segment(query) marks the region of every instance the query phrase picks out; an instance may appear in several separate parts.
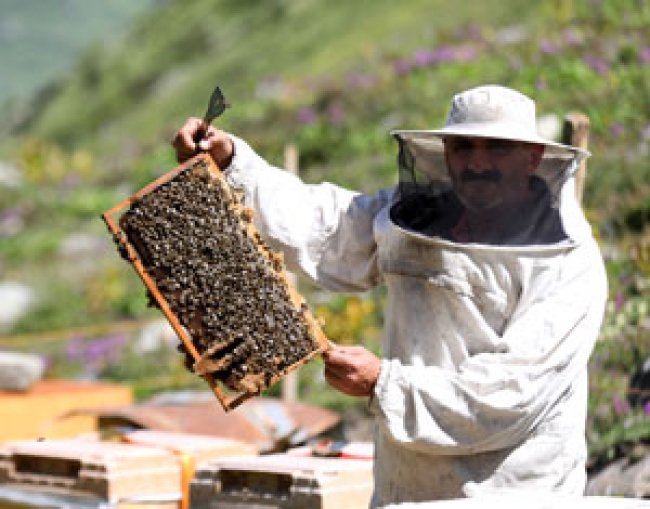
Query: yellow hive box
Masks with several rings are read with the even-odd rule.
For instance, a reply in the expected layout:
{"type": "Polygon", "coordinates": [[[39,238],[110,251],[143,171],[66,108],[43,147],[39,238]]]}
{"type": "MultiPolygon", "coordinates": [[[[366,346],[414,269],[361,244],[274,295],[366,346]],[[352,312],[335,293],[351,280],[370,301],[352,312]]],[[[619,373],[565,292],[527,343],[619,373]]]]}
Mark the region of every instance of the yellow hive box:
{"type": "Polygon", "coordinates": [[[79,416],[72,418],[60,419],[67,413],[80,408],[107,407],[128,405],[133,402],[132,390],[128,387],[114,384],[67,381],[61,380],[43,380],[36,383],[29,391],[21,392],[0,391],[0,441],[43,438],[58,438],[71,437],[97,430],[97,418],[89,415],[79,416]]]}

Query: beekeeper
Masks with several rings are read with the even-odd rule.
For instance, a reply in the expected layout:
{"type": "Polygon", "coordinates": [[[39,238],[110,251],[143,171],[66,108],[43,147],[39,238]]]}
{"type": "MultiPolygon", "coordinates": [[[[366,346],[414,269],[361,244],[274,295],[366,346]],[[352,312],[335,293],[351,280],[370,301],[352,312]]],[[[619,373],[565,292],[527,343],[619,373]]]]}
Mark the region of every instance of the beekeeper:
{"type": "Polygon", "coordinates": [[[189,119],[173,140],[180,161],[200,150],[207,150],[224,170],[231,185],[244,191],[246,204],[256,209],[256,224],[272,246],[283,251],[288,264],[328,289],[339,291],[367,290],[381,283],[388,287],[382,360],[362,347],[337,347],[324,355],[326,378],[331,385],[349,395],[368,396],[375,419],[375,506],[478,495],[496,490],[539,490],[581,494],[585,485],[585,424],[587,400],[587,363],[601,324],[606,298],[606,278],[598,246],[575,198],[573,173],[587,152],[541,138],[536,132],[535,102],[515,90],[489,84],[455,95],[445,127],[435,130],[399,130],[392,133],[399,145],[400,184],[370,197],[328,184],[306,185],[293,175],[270,166],[242,140],[213,128],[204,133],[199,119],[189,119]]]}

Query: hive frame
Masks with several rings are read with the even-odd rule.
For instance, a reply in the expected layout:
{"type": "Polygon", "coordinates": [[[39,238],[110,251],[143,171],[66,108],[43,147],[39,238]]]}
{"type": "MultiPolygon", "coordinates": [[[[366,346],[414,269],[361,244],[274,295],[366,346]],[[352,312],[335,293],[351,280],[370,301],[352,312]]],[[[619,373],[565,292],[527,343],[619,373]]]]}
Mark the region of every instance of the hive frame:
{"type": "MultiPolygon", "coordinates": [[[[135,201],[150,193],[157,188],[173,179],[182,172],[193,166],[201,160],[207,163],[210,174],[225,183],[222,173],[208,154],[198,154],[150,183],[101,215],[126,260],[131,264],[184,346],[195,362],[201,357],[190,336],[158,288],[155,281],[146,269],[135,247],[129,240],[127,235],[120,226],[119,217],[135,201]]],[[[319,323],[307,308],[304,316],[313,338],[315,338],[319,346],[303,358],[272,377],[267,387],[271,387],[289,373],[297,369],[317,355],[332,347],[323,332],[319,323]]],[[[259,392],[242,392],[233,394],[226,390],[225,386],[209,374],[202,375],[226,412],[232,410],[248,399],[259,394],[259,392]]],[[[282,270],[276,274],[283,280],[293,305],[298,309],[306,301],[288,279],[286,272],[282,270]]],[[[235,197],[226,182],[225,189],[240,213],[244,208],[235,197]]],[[[253,236],[258,232],[250,220],[246,226],[248,236],[253,236]]],[[[265,252],[259,251],[260,255],[269,258],[265,252]]]]}

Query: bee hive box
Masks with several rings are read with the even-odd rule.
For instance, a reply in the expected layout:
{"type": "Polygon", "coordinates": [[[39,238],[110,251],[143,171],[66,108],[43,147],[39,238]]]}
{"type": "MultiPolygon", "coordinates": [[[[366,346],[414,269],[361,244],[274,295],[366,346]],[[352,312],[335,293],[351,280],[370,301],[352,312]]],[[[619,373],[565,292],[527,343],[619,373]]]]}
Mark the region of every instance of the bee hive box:
{"type": "Polygon", "coordinates": [[[222,458],[205,463],[198,468],[190,485],[190,498],[192,509],[251,509],[255,508],[294,509],[306,508],[321,509],[364,509],[369,506],[373,489],[373,464],[371,460],[301,457],[284,454],[274,454],[251,458],[238,457],[222,458]]]}
{"type": "Polygon", "coordinates": [[[243,207],[209,156],[201,154],[191,159],[147,186],[102,215],[123,257],[132,264],[147,288],[150,300],[165,314],[192,360],[194,372],[207,380],[226,411],[268,387],[328,347],[328,342],[304,300],[288,281],[281,257],[265,244],[252,223],[252,211],[243,207]]]}
{"type": "Polygon", "coordinates": [[[140,446],[71,438],[45,441],[24,441],[8,442],[0,446],[0,485],[9,485],[38,488],[70,494],[92,494],[106,501],[117,504],[120,500],[138,496],[150,496],[179,492],[181,487],[181,470],[178,459],[174,453],[147,446],[140,446]]]}

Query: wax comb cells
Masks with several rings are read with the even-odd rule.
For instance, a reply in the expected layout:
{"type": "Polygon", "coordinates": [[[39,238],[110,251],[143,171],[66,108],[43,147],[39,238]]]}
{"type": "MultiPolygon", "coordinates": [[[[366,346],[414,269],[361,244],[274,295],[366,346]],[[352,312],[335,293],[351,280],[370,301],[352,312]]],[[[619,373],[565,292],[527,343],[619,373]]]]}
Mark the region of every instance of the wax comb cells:
{"type": "MultiPolygon", "coordinates": [[[[253,394],[265,389],[294,367],[306,361],[327,346],[327,342],[303,299],[287,281],[281,257],[269,249],[252,225],[252,212],[242,206],[207,156],[203,155],[191,160],[172,178],[143,193],[134,195],[129,208],[121,217],[119,223],[128,240],[137,252],[145,271],[155,283],[157,289],[190,337],[198,355],[193,360],[193,368],[198,375],[215,377],[230,389],[253,394]]],[[[155,293],[150,297],[157,304],[155,293]]]]}

